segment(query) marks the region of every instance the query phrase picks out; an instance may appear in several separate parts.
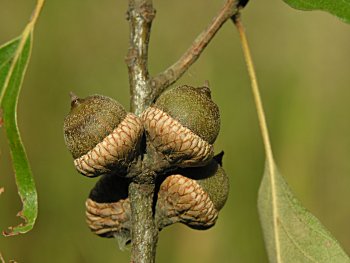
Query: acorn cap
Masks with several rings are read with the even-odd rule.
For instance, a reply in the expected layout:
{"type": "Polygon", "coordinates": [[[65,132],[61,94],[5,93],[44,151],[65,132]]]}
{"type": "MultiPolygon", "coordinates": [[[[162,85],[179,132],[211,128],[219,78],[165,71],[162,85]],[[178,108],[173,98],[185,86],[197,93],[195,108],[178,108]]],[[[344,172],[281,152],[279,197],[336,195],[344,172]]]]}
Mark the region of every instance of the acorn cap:
{"type": "MultiPolygon", "coordinates": [[[[93,233],[102,237],[116,237],[120,233],[124,236],[126,232],[130,232],[130,210],[131,212],[130,206],[129,199],[122,199],[117,202],[107,203],[100,203],[96,202],[89,198],[85,203],[86,207],[86,221],[89,227],[93,233]]],[[[130,240],[130,236],[126,242],[126,243],[130,240]]]]}
{"type": "Polygon", "coordinates": [[[178,222],[183,223],[192,228],[197,229],[206,229],[212,227],[215,223],[217,219],[219,210],[223,207],[228,197],[229,185],[228,178],[220,165],[214,159],[210,164],[204,167],[198,168],[180,169],[178,174],[167,176],[160,186],[156,208],[156,220],[159,228],[178,222]]]}
{"type": "Polygon", "coordinates": [[[135,115],[131,113],[127,113],[121,105],[113,99],[99,95],[94,95],[81,100],[75,96],[72,97],[71,110],[64,123],[64,132],[66,145],[75,159],[74,162],[77,170],[84,175],[89,176],[95,176],[111,172],[123,174],[129,163],[138,153],[139,144],[142,136],[143,130],[142,124],[139,118],[135,115]]]}
{"type": "Polygon", "coordinates": [[[220,127],[220,118],[218,108],[215,103],[211,100],[209,87],[196,88],[188,86],[180,86],[182,87],[173,88],[164,92],[157,100],[154,105],[145,110],[141,117],[149,140],[158,152],[162,153],[171,165],[175,165],[181,167],[192,167],[203,166],[209,162],[213,156],[213,148],[212,144],[215,140],[218,134],[220,127]]]}
{"type": "Polygon", "coordinates": [[[169,176],[165,179],[161,186],[158,196],[156,212],[156,218],[158,226],[160,229],[177,222],[180,222],[185,224],[192,228],[199,229],[206,229],[214,225],[218,215],[218,211],[215,209],[214,205],[209,196],[200,186],[196,181],[178,174],[169,176]]]}
{"type": "Polygon", "coordinates": [[[110,175],[104,175],[91,191],[89,197],[86,202],[86,221],[91,231],[96,234],[102,237],[114,237],[118,239],[119,245],[122,249],[131,239],[130,231],[131,225],[131,212],[130,203],[128,197],[128,188],[129,182],[127,179],[110,175]]]}
{"type": "Polygon", "coordinates": [[[178,171],[183,175],[187,177],[195,180],[203,189],[209,196],[215,207],[218,211],[222,209],[227,200],[229,192],[229,179],[221,165],[217,161],[214,156],[214,158],[208,165],[203,167],[182,169],[178,171]]]}
{"type": "MultiPolygon", "coordinates": [[[[228,179],[224,171],[214,159],[208,166],[199,168],[182,169],[178,170],[179,174],[173,174],[160,181],[155,210],[155,217],[157,226],[160,229],[177,222],[183,223],[192,228],[197,229],[206,229],[212,227],[215,223],[218,217],[218,212],[223,206],[227,198],[229,186],[228,185],[228,179]]],[[[131,212],[130,203],[128,197],[128,191],[129,179],[118,177],[111,175],[104,175],[90,192],[89,198],[86,202],[86,215],[88,225],[92,232],[102,237],[117,237],[120,247],[124,247],[130,240],[131,218],[131,212]]]]}

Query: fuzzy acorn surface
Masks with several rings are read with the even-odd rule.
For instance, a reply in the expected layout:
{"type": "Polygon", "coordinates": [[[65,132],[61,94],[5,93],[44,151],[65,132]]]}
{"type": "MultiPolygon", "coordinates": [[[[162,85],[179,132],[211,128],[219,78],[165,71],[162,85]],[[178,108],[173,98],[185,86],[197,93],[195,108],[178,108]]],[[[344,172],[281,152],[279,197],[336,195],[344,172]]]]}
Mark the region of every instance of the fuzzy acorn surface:
{"type": "Polygon", "coordinates": [[[137,116],[132,113],[127,113],[123,107],[116,101],[110,98],[99,95],[90,96],[84,99],[80,99],[73,94],[71,102],[71,110],[64,122],[64,134],[66,145],[71,152],[74,158],[74,164],[77,170],[82,174],[89,177],[93,177],[108,173],[118,174],[122,176],[127,175],[127,169],[132,161],[139,153],[139,147],[143,132],[143,126],[141,121],[137,116]]]}
{"type": "Polygon", "coordinates": [[[67,116],[64,121],[64,136],[66,144],[73,156],[73,158],[77,158],[85,154],[92,149],[115,129],[122,120],[126,117],[127,113],[121,104],[114,100],[105,96],[99,95],[93,95],[83,99],[72,96],[71,107],[70,113],[67,116]]]}
{"type": "Polygon", "coordinates": [[[180,173],[187,177],[195,180],[208,194],[215,207],[218,211],[222,209],[226,202],[228,197],[230,185],[229,182],[229,178],[220,164],[214,159],[206,166],[195,168],[189,168],[181,170],[180,169],[180,173]]]}
{"type": "Polygon", "coordinates": [[[162,110],[181,123],[185,127],[189,129],[206,141],[210,144],[213,144],[217,137],[220,129],[220,116],[218,107],[211,99],[211,93],[209,87],[193,87],[184,85],[186,86],[175,87],[166,91],[156,100],[155,105],[158,108],[162,110]]]}
{"type": "MultiPolygon", "coordinates": [[[[182,223],[194,229],[204,230],[213,226],[217,221],[219,212],[224,205],[227,199],[229,191],[229,179],[220,163],[213,159],[206,167],[179,169],[174,173],[158,180],[159,187],[157,195],[155,210],[155,219],[157,227],[161,230],[165,227],[178,222],[182,223]]],[[[92,190],[86,203],[86,213],[88,225],[92,232],[102,237],[116,237],[122,247],[130,241],[131,215],[130,202],[128,196],[128,185],[130,181],[125,178],[117,177],[109,175],[104,175],[98,182],[92,190]]]]}
{"type": "Polygon", "coordinates": [[[160,155],[173,167],[196,167],[203,166],[209,163],[214,155],[213,144],[217,137],[220,129],[220,116],[218,107],[211,99],[210,88],[204,87],[178,86],[180,87],[174,87],[162,93],[155,103],[144,111],[141,117],[148,140],[160,155]]]}
{"type": "Polygon", "coordinates": [[[214,225],[218,217],[219,212],[227,201],[229,190],[229,179],[221,165],[214,159],[208,165],[203,167],[180,169],[176,171],[178,174],[168,176],[161,184],[156,207],[156,220],[159,228],[163,228],[168,225],[178,222],[183,223],[192,228],[197,229],[208,229],[214,225]]]}

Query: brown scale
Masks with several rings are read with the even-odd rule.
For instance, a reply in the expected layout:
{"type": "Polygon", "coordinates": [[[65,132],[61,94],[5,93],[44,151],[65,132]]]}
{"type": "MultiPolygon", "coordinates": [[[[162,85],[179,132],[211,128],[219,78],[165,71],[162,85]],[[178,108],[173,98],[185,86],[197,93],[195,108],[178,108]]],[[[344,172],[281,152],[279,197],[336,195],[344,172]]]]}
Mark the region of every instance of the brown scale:
{"type": "MultiPolygon", "coordinates": [[[[155,206],[155,220],[158,227],[160,229],[177,222],[183,223],[192,228],[199,229],[206,229],[212,227],[215,223],[218,217],[218,212],[223,206],[227,198],[228,192],[228,178],[222,169],[214,159],[208,166],[199,168],[189,168],[178,171],[184,174],[175,174],[167,176],[160,183],[155,206]],[[221,194],[217,194],[218,190],[217,187],[221,187],[221,194]]],[[[127,239],[130,241],[130,224],[131,213],[129,200],[127,196],[128,181],[124,178],[109,175],[101,178],[101,179],[92,190],[89,198],[86,202],[86,213],[88,226],[96,234],[105,237],[117,237],[122,234],[125,240],[125,232],[129,235],[127,239]]]]}
{"type": "Polygon", "coordinates": [[[134,154],[136,153],[135,148],[139,144],[143,130],[141,121],[137,116],[129,112],[125,118],[111,134],[106,137],[91,150],[84,155],[74,160],[75,165],[77,170],[84,175],[89,176],[95,176],[98,174],[102,174],[110,172],[121,166],[127,166],[126,161],[131,159],[134,154]]]}
{"type": "Polygon", "coordinates": [[[202,139],[189,129],[183,126],[177,121],[167,114],[156,107],[150,107],[145,110],[141,117],[143,122],[143,124],[149,139],[156,149],[164,155],[172,165],[176,165],[180,167],[190,167],[203,166],[211,160],[213,156],[213,146],[202,139]]]}

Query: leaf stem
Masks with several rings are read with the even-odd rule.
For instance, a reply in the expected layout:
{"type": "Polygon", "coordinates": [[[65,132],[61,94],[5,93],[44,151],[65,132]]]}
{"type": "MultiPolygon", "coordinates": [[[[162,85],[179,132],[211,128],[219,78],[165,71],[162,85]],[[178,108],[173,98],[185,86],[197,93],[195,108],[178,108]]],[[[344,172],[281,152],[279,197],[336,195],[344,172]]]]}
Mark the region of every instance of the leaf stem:
{"type": "Polygon", "coordinates": [[[265,115],[261,97],[258,85],[257,78],[252,58],[250,50],[244,28],[239,16],[235,16],[233,20],[238,30],[240,37],[243,51],[247,67],[248,72],[251,82],[251,86],[257,111],[261,132],[265,149],[266,156],[268,161],[273,161],[273,157],[270,139],[265,115]]]}
{"type": "Polygon", "coordinates": [[[244,28],[240,18],[240,14],[238,14],[234,16],[233,15],[232,19],[239,33],[242,47],[247,67],[248,72],[251,82],[251,86],[256,108],[261,132],[266,155],[266,165],[268,165],[270,178],[271,188],[271,194],[273,210],[273,223],[275,231],[274,234],[274,239],[276,247],[276,254],[277,262],[282,262],[281,259],[280,246],[278,238],[279,234],[277,210],[278,210],[276,197],[277,193],[276,188],[275,175],[276,171],[274,161],[270,139],[265,115],[261,97],[258,85],[257,78],[250,50],[244,28]]]}
{"type": "Polygon", "coordinates": [[[30,19],[30,23],[29,22],[28,26],[30,25],[31,29],[33,28],[40,14],[42,9],[45,2],[45,0],[37,0],[37,3],[35,8],[30,19]]]}

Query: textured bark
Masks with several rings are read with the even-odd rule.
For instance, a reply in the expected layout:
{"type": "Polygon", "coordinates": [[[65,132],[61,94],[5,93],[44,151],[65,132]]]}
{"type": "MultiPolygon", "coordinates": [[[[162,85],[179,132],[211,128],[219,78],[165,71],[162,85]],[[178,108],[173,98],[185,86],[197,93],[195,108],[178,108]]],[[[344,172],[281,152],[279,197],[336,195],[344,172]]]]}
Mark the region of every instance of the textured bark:
{"type": "MultiPolygon", "coordinates": [[[[129,0],[128,18],[130,26],[130,44],[126,61],[128,67],[131,99],[131,111],[138,115],[152,102],[151,93],[151,89],[148,84],[149,83],[148,62],[148,46],[152,21],[155,15],[155,11],[151,0],[129,0]]],[[[132,214],[131,218],[132,226],[131,233],[132,245],[131,262],[136,263],[150,263],[155,261],[155,256],[158,231],[155,226],[152,209],[154,192],[155,186],[153,180],[147,180],[147,174],[143,172],[135,177],[134,181],[129,185],[129,195],[132,214]]]]}
{"type": "Polygon", "coordinates": [[[153,182],[146,183],[144,182],[142,183],[134,182],[129,185],[129,197],[131,201],[132,221],[132,248],[131,263],[151,263],[155,262],[156,247],[158,236],[158,231],[156,228],[155,223],[153,219],[153,211],[152,207],[153,203],[153,197],[155,186],[153,182]]]}
{"type": "MultiPolygon", "coordinates": [[[[127,15],[130,27],[130,44],[126,60],[129,76],[131,100],[130,104],[131,111],[140,116],[143,111],[169,86],[182,76],[188,69],[199,57],[202,52],[223,24],[233,15],[238,12],[237,3],[238,0],[227,0],[222,8],[209,25],[195,40],[191,46],[177,62],[163,72],[153,78],[149,75],[148,66],[148,47],[152,22],[155,16],[155,10],[153,7],[152,0],[129,0],[129,5],[127,15]]],[[[132,245],[131,262],[136,263],[148,263],[155,262],[156,245],[158,238],[158,230],[155,225],[154,212],[153,214],[154,203],[155,180],[156,174],[169,168],[167,162],[157,155],[151,145],[147,144],[147,153],[130,168],[129,175],[133,178],[129,188],[129,196],[131,208],[131,222],[132,226],[131,233],[132,245]]]]}
{"type": "Polygon", "coordinates": [[[155,11],[151,0],[129,0],[128,18],[130,27],[130,44],[127,56],[126,61],[128,67],[131,98],[131,111],[138,115],[152,102],[151,93],[151,89],[149,86],[148,57],[148,46],[152,21],[155,15],[155,11]]]}

